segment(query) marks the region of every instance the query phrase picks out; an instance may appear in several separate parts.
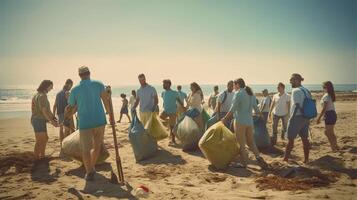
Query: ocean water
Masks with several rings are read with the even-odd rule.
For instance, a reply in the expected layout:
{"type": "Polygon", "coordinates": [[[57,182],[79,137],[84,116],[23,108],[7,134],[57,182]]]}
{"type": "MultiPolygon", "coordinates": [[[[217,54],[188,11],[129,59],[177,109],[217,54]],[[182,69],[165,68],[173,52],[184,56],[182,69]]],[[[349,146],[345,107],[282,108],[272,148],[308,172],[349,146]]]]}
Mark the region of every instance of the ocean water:
{"type": "MultiPolygon", "coordinates": [[[[0,87],[0,119],[10,118],[17,117],[30,117],[31,105],[31,99],[36,91],[36,87],[30,86],[8,87],[0,87]]],[[[112,87],[113,95],[113,105],[115,110],[119,111],[121,105],[121,101],[120,94],[125,93],[129,99],[132,90],[139,88],[138,84],[134,86],[126,86],[112,87]]],[[[335,84],[335,91],[357,92],[357,84],[335,84]]],[[[264,85],[250,85],[255,93],[260,93],[263,89],[267,89],[271,92],[277,92],[276,85],[270,84],[264,85]]],[[[206,100],[213,91],[214,85],[201,85],[206,100]]],[[[52,107],[54,102],[56,93],[61,89],[54,88],[48,95],[49,100],[52,107]]],[[[303,85],[312,91],[321,91],[323,87],[319,84],[312,84],[308,85],[303,85]]],[[[159,95],[160,95],[163,90],[162,85],[154,85],[159,95]]],[[[189,92],[189,85],[183,85],[181,90],[187,93],[189,92]]],[[[218,84],[220,92],[226,89],[226,85],[223,84],[219,85],[218,84]]],[[[291,86],[287,85],[286,91],[289,92],[291,91],[291,86]]],[[[162,105],[161,99],[159,99],[159,104],[162,105]]],[[[176,89],[175,84],[171,88],[176,89]]]]}

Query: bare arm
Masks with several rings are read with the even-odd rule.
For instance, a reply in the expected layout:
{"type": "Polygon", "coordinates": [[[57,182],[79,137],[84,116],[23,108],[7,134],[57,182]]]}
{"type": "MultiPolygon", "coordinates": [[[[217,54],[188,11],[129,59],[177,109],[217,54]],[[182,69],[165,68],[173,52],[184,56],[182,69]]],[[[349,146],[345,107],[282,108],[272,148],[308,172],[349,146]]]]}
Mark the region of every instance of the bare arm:
{"type": "Polygon", "coordinates": [[[208,106],[211,107],[212,103],[212,96],[210,96],[208,100],[208,106]]]}
{"type": "Polygon", "coordinates": [[[53,114],[55,114],[57,109],[57,99],[56,97],[55,102],[53,108],[53,114]]]}
{"type": "Polygon", "coordinates": [[[111,110],[109,104],[109,98],[111,98],[110,90],[109,92],[107,88],[106,90],[101,93],[101,95],[100,95],[102,100],[107,114],[110,114],[111,111],[109,110],[111,110]]]}
{"type": "Polygon", "coordinates": [[[184,103],[179,99],[181,98],[178,98],[176,99],[179,104],[183,107],[184,107],[184,103]]]}
{"type": "Polygon", "coordinates": [[[291,105],[291,101],[289,101],[287,102],[288,110],[288,114],[290,114],[291,105]]]}
{"type": "Polygon", "coordinates": [[[325,114],[327,107],[327,103],[325,102],[324,101],[322,110],[317,120],[317,124],[319,124],[323,115],[325,114]]]}
{"type": "Polygon", "coordinates": [[[73,106],[69,105],[67,106],[66,106],[64,115],[65,119],[71,119],[73,116],[77,111],[77,106],[73,106]]]}
{"type": "Polygon", "coordinates": [[[269,116],[270,118],[272,113],[272,112],[275,107],[275,101],[273,101],[270,107],[269,116]]]}
{"type": "Polygon", "coordinates": [[[134,111],[136,109],[140,102],[140,100],[138,96],[137,96],[133,107],[134,111]]]}
{"type": "Polygon", "coordinates": [[[218,101],[216,108],[216,113],[218,114],[218,118],[219,118],[219,114],[221,110],[221,107],[222,105],[220,101],[218,101]]]}
{"type": "Polygon", "coordinates": [[[232,119],[233,117],[233,112],[229,111],[226,115],[227,116],[225,116],[220,120],[224,123],[228,120],[232,119]]]}
{"type": "Polygon", "coordinates": [[[153,110],[154,112],[158,104],[158,97],[156,94],[154,97],[154,106],[153,110]]]}

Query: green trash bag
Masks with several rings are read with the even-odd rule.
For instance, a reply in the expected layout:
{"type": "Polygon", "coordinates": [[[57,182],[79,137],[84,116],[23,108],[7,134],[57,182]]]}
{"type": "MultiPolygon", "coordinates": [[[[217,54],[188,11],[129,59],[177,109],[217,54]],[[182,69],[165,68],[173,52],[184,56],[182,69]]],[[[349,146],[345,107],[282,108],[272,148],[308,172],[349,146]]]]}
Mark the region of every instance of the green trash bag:
{"type": "Polygon", "coordinates": [[[226,169],[228,166],[239,153],[239,145],[236,141],[235,135],[221,122],[218,122],[212,126],[206,131],[202,137],[199,142],[199,147],[204,155],[210,162],[214,166],[218,169],[226,169]]]}
{"type": "Polygon", "coordinates": [[[211,117],[204,108],[202,111],[202,117],[204,124],[205,126],[211,117]]]}
{"type": "Polygon", "coordinates": [[[156,155],[158,147],[157,145],[157,141],[145,130],[143,125],[138,118],[135,111],[134,113],[133,111],[133,119],[129,128],[129,140],[131,144],[134,154],[135,158],[137,162],[140,161],[150,158],[156,155]]]}
{"type": "Polygon", "coordinates": [[[179,140],[182,146],[183,150],[192,150],[197,148],[198,147],[198,143],[202,135],[202,133],[197,124],[191,117],[187,116],[186,116],[180,120],[176,125],[174,133],[179,140]]]}
{"type": "Polygon", "coordinates": [[[150,135],[157,141],[159,141],[168,137],[168,132],[165,127],[160,121],[157,114],[152,114],[150,118],[145,127],[145,128],[150,135]]]}
{"type": "MultiPolygon", "coordinates": [[[[82,162],[82,150],[81,150],[79,130],[77,130],[65,138],[64,139],[62,142],[62,152],[67,156],[75,160],[82,162]]],[[[100,153],[97,160],[97,164],[104,163],[107,158],[109,157],[109,153],[108,151],[103,144],[101,148],[100,153]]]]}

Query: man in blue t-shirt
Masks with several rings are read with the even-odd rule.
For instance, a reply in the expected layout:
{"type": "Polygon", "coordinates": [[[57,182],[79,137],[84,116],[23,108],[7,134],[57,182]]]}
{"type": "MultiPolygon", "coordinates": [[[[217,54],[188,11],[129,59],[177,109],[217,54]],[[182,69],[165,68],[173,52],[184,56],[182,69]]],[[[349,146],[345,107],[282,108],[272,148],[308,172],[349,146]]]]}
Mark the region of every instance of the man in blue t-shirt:
{"type": "Polygon", "coordinates": [[[185,108],[185,101],[187,105],[187,95],[186,93],[182,91],[182,86],[180,85],[177,86],[177,90],[179,97],[179,98],[182,103],[182,105],[178,102],[176,103],[177,107],[177,117],[180,118],[184,113],[186,109],[185,108]]]}
{"type": "Polygon", "coordinates": [[[73,81],[71,79],[67,79],[63,88],[61,91],[57,93],[55,101],[53,108],[53,114],[57,114],[59,121],[60,129],[59,136],[61,149],[62,147],[62,142],[65,137],[64,132],[64,125],[63,127],[64,119],[64,115],[65,109],[68,104],[68,102],[66,98],[66,92],[70,91],[73,85],[73,81]]]}
{"type": "Polygon", "coordinates": [[[163,111],[160,115],[160,118],[164,120],[169,119],[171,142],[173,144],[175,144],[175,137],[173,133],[173,129],[175,125],[176,121],[177,106],[176,103],[177,102],[182,106],[184,105],[180,99],[178,92],[171,90],[171,81],[168,79],[165,80],[163,80],[163,89],[166,90],[162,92],[163,106],[163,111]]]}
{"type": "Polygon", "coordinates": [[[103,83],[96,81],[90,79],[90,72],[87,66],[83,66],[79,68],[79,75],[81,79],[80,83],[72,89],[69,100],[69,109],[77,108],[78,115],[79,119],[78,124],[80,135],[80,143],[82,151],[82,158],[86,171],[85,180],[90,181],[94,179],[95,171],[95,165],[100,152],[101,147],[103,144],[105,125],[107,124],[103,103],[108,114],[110,111],[108,94],[103,83]]]}
{"type": "Polygon", "coordinates": [[[136,94],[137,94],[135,103],[133,107],[132,106],[132,111],[136,110],[137,107],[140,103],[139,113],[139,117],[144,126],[146,125],[153,113],[159,112],[158,109],[158,98],[156,89],[152,86],[150,85],[146,82],[146,78],[144,74],[140,74],[138,77],[139,82],[141,86],[137,91],[136,94]]]}

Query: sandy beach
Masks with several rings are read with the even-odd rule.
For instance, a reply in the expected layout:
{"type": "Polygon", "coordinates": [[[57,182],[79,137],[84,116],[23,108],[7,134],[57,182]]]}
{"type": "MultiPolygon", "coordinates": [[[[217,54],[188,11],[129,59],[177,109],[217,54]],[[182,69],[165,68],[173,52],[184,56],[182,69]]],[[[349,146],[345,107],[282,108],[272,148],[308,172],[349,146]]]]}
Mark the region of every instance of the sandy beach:
{"type": "MultiPolygon", "coordinates": [[[[184,152],[178,147],[168,146],[168,139],[159,142],[160,149],[156,156],[136,164],[128,136],[129,123],[124,119],[123,123],[117,124],[118,136],[124,173],[128,185],[122,186],[110,183],[111,170],[116,171],[112,132],[110,126],[106,126],[105,144],[111,154],[107,162],[96,167],[98,172],[94,182],[84,182],[84,169],[79,162],[59,157],[59,148],[58,129],[48,125],[49,140],[46,153],[49,157],[46,162],[34,167],[32,153],[34,142],[34,134],[29,118],[17,118],[0,120],[0,199],[129,199],[137,199],[133,191],[142,184],[150,189],[147,199],[276,199],[356,199],[357,158],[357,93],[338,93],[336,105],[338,120],[335,129],[341,151],[332,154],[327,138],[324,134],[324,124],[312,124],[310,163],[305,165],[302,163],[303,159],[302,144],[300,139],[296,140],[292,158],[297,162],[284,163],[281,157],[287,141],[279,140],[275,150],[266,152],[262,155],[266,161],[276,167],[274,171],[263,171],[256,165],[255,161],[251,161],[247,169],[239,169],[231,167],[224,171],[218,171],[214,169],[200,151],[184,152]],[[297,185],[301,188],[289,188],[288,184],[295,179],[280,178],[290,173],[293,169],[311,170],[312,175],[297,185]],[[278,188],[268,182],[268,187],[260,177],[266,177],[279,182],[287,181],[286,187],[278,188]]],[[[267,126],[271,135],[271,123],[267,126]]],[[[321,97],[321,93],[316,93],[315,97],[321,97]]]]}

